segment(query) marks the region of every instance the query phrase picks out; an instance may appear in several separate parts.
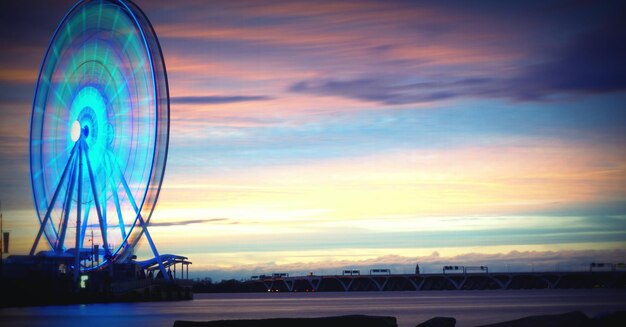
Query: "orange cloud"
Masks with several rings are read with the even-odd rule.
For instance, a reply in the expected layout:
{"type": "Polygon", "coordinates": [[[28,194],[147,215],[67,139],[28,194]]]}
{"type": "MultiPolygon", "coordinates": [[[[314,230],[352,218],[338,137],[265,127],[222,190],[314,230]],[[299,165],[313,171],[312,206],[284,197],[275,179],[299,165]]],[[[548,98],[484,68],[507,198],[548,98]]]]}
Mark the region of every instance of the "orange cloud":
{"type": "Polygon", "coordinates": [[[12,68],[2,67],[0,70],[0,82],[21,83],[25,84],[30,83],[34,84],[37,80],[38,74],[38,70],[34,69],[12,68]]]}

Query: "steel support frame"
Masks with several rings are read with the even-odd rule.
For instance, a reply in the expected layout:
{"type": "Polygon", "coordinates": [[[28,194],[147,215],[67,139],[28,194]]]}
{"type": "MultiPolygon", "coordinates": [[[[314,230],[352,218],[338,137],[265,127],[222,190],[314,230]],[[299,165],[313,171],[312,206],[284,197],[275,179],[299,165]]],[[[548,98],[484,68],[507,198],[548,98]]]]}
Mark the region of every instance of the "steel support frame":
{"type": "MultiPolygon", "coordinates": [[[[69,177],[67,192],[63,204],[62,219],[60,223],[60,231],[54,231],[57,235],[57,244],[52,246],[56,252],[61,251],[64,243],[74,190],[75,186],[77,190],[76,221],[76,230],[73,280],[78,283],[80,274],[81,248],[85,235],[87,222],[90,206],[85,211],[85,216],[81,224],[82,187],[83,181],[83,160],[87,165],[89,182],[97,212],[105,254],[110,257],[111,253],[108,245],[107,228],[106,223],[95,183],[95,178],[88,153],[88,147],[81,132],[81,135],[74,145],[49,204],[29,254],[34,255],[42,235],[50,219],[51,214],[60,193],[69,177]]],[[[117,162],[107,154],[106,158],[114,168],[133,208],[140,226],[158,263],[160,271],[166,281],[172,281],[162,263],[157,249],[148,230],[147,224],[143,218],[126,180],[117,162]]],[[[111,182],[111,188],[118,217],[120,229],[124,240],[126,233],[118,193],[112,188],[115,184],[111,182]]]]}

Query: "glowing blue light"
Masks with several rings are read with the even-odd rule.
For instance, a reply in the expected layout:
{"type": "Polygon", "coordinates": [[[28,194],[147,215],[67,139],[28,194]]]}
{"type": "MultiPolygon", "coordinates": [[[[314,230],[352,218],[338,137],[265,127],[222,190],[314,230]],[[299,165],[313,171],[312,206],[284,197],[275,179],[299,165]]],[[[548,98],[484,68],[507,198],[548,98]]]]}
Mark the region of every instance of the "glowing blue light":
{"type": "MultiPolygon", "coordinates": [[[[89,154],[94,170],[99,169],[108,146],[107,140],[113,137],[107,134],[110,132],[106,111],[107,112],[105,101],[99,91],[93,87],[88,86],[81,89],[75,97],[72,103],[69,115],[68,124],[74,124],[77,120],[80,125],[81,131],[86,130],[90,133],[84,136],[86,142],[89,147],[89,154]]],[[[68,131],[72,132],[71,125],[68,131]]]]}
{"type": "MultiPolygon", "coordinates": [[[[158,196],[166,161],[169,131],[169,97],[164,63],[157,39],[146,17],[133,4],[118,0],[84,0],[77,3],[62,20],[51,41],[42,65],[35,93],[31,123],[31,180],[35,205],[41,223],[49,211],[49,218],[42,227],[46,238],[53,249],[69,249],[75,246],[71,237],[62,238],[63,233],[80,235],[81,247],[91,246],[86,237],[87,232],[93,232],[93,244],[101,244],[100,248],[110,248],[113,257],[129,256],[141,233],[137,227],[139,214],[148,222],[158,196]],[[75,182],[81,185],[80,200],[82,206],[80,231],[74,220],[64,221],[64,212],[76,207],[79,196],[78,191],[70,189],[71,180],[76,179],[78,168],[81,164],[84,168],[82,180],[75,182]],[[81,144],[79,153],[71,157],[76,144],[81,144]],[[63,194],[53,201],[54,192],[63,194]],[[102,222],[95,210],[99,205],[102,222]],[[68,171],[66,179],[62,178],[64,171],[68,171]]],[[[110,260],[101,256],[103,265],[110,260]]]]}

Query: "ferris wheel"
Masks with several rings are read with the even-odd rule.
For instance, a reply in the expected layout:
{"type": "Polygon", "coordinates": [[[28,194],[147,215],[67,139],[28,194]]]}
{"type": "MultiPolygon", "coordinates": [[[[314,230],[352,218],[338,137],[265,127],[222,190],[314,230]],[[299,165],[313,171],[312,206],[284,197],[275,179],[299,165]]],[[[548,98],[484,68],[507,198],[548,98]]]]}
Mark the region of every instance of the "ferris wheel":
{"type": "Polygon", "coordinates": [[[139,8],[130,1],[114,0],[83,0],[77,2],[65,15],[52,37],[41,66],[33,103],[30,138],[30,161],[32,190],[40,227],[30,253],[34,254],[43,234],[54,255],[74,256],[73,274],[101,268],[109,264],[131,259],[139,239],[145,235],[156,258],[158,254],[147,228],[159,194],[167,158],[169,132],[169,93],[165,66],[159,43],[150,22],[139,8]]]}

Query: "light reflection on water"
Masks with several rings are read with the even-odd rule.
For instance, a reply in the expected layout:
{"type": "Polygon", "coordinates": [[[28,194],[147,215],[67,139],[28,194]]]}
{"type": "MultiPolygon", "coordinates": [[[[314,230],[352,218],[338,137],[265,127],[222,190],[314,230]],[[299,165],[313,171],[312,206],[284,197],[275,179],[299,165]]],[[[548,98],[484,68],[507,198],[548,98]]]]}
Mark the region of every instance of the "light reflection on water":
{"type": "Polygon", "coordinates": [[[449,316],[457,318],[457,326],[472,326],[514,319],[529,315],[562,313],[575,310],[580,310],[591,316],[604,312],[626,309],[626,290],[593,289],[589,290],[533,290],[453,291],[390,292],[326,293],[260,293],[238,294],[195,294],[194,301],[125,303],[12,308],[0,309],[0,326],[22,326],[27,327],[50,326],[86,327],[137,326],[172,327],[175,320],[194,320],[199,321],[229,319],[244,319],[286,317],[314,317],[359,314],[393,316],[397,318],[399,327],[413,326],[435,316],[449,316]]]}

